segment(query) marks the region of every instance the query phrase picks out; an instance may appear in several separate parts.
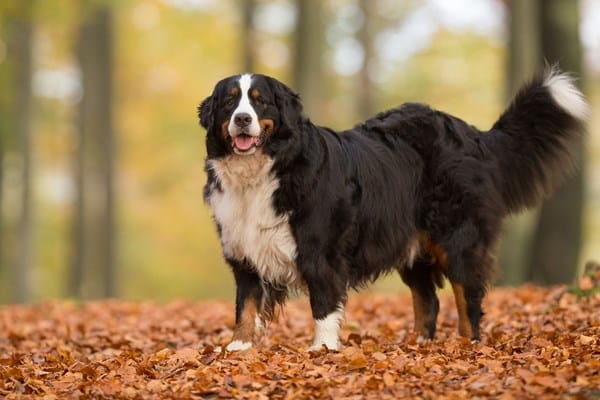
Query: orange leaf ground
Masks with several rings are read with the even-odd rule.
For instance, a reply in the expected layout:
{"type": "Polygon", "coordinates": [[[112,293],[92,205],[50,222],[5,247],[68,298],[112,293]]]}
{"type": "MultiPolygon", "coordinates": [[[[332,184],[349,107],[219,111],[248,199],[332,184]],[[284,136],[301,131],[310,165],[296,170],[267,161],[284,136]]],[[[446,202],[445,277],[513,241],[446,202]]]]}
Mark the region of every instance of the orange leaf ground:
{"type": "Polygon", "coordinates": [[[473,344],[456,336],[457,322],[452,298],[442,293],[437,339],[419,344],[411,332],[412,310],[409,295],[387,296],[365,294],[350,298],[342,337],[345,347],[340,353],[307,354],[303,350],[310,345],[312,323],[306,299],[291,301],[258,347],[242,353],[216,352],[230,339],[233,322],[233,304],[224,302],[175,302],[165,305],[116,301],[84,303],[50,302],[32,306],[7,306],[0,308],[0,397],[60,399],[65,398],[258,398],[262,399],[307,398],[401,398],[462,399],[475,397],[512,399],[535,398],[600,398],[600,294],[578,298],[561,287],[546,289],[527,286],[517,289],[494,289],[485,299],[481,344],[473,344]]]}

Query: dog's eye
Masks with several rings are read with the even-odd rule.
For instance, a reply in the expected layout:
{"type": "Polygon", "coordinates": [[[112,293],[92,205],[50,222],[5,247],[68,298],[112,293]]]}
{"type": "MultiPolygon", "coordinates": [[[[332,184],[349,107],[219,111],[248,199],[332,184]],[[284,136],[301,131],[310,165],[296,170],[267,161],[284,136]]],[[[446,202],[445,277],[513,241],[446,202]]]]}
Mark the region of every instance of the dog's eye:
{"type": "Polygon", "coordinates": [[[262,106],[266,106],[267,104],[266,100],[263,97],[259,96],[255,99],[255,100],[257,104],[261,105],[262,106]]]}
{"type": "Polygon", "coordinates": [[[225,106],[229,107],[233,106],[235,102],[235,98],[233,97],[228,97],[225,101],[225,106]]]}

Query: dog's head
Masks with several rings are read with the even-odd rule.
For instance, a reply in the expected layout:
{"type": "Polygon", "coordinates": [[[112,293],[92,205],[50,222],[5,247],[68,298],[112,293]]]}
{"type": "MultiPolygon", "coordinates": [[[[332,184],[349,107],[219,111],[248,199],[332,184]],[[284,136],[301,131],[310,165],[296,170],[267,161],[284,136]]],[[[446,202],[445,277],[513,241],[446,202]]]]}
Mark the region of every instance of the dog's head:
{"type": "Polygon", "coordinates": [[[298,95],[282,83],[273,78],[264,75],[254,74],[244,74],[226,78],[217,83],[212,94],[202,102],[198,108],[198,116],[201,124],[207,131],[207,149],[209,157],[218,157],[233,153],[246,156],[254,154],[258,148],[272,146],[289,138],[296,131],[301,119],[302,106],[298,95]]]}

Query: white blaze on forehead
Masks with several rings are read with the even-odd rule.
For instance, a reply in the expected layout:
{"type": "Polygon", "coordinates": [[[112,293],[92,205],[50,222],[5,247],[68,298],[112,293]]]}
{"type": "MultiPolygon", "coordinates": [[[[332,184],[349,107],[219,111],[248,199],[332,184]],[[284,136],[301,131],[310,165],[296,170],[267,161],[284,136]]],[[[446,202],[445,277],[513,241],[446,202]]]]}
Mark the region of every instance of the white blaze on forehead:
{"type": "Polygon", "coordinates": [[[230,135],[234,136],[238,134],[238,127],[236,126],[234,121],[236,116],[241,113],[245,113],[251,116],[252,121],[248,127],[248,135],[257,136],[260,134],[260,126],[258,122],[258,117],[255,110],[250,103],[250,99],[249,94],[252,82],[252,74],[244,74],[240,76],[238,83],[240,87],[241,96],[237,107],[232,114],[228,128],[228,131],[230,135]]]}

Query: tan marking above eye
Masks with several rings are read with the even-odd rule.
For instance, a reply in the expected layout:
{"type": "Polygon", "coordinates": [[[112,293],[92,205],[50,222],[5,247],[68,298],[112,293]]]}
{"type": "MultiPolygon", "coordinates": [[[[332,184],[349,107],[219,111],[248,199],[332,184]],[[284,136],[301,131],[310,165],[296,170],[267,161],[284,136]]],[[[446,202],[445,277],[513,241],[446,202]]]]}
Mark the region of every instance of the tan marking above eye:
{"type": "Polygon", "coordinates": [[[239,88],[235,87],[232,87],[230,91],[230,95],[233,96],[237,96],[239,92],[239,88]]]}
{"type": "Polygon", "coordinates": [[[256,88],[254,88],[251,93],[251,97],[255,100],[257,100],[260,96],[260,91],[256,88]]]}

